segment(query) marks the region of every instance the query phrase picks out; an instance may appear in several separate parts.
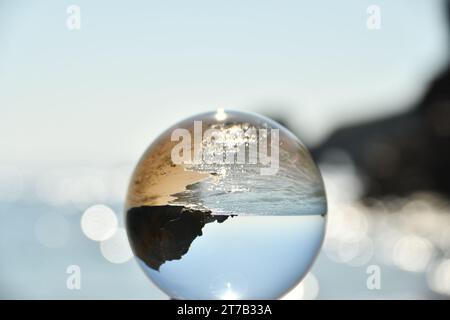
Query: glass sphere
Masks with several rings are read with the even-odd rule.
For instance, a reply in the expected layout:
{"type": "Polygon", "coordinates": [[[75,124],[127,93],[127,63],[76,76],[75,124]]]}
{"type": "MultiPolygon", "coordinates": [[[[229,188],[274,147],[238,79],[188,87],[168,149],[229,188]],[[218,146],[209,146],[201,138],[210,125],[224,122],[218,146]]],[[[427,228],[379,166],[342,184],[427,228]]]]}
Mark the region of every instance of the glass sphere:
{"type": "Polygon", "coordinates": [[[148,277],[169,296],[176,299],[279,299],[301,281],[313,263],[321,247],[325,230],[327,205],[322,178],[307,149],[290,131],[272,120],[256,114],[224,110],[195,116],[178,123],[164,132],[151,144],[138,163],[130,181],[126,205],[126,224],[129,240],[139,264],[148,277]]]}

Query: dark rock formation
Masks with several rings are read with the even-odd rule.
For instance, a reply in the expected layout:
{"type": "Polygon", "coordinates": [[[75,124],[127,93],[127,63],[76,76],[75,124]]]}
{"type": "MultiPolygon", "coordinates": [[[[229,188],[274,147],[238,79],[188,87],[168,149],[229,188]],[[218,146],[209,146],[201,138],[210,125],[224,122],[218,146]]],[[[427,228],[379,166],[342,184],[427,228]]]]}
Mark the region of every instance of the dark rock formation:
{"type": "MultiPolygon", "coordinates": [[[[430,84],[429,88],[421,100],[416,103],[408,112],[370,122],[352,125],[338,129],[324,143],[312,150],[313,157],[320,161],[323,156],[330,150],[339,149],[345,151],[352,159],[366,180],[366,197],[380,197],[392,195],[405,195],[417,191],[425,190],[438,192],[448,197],[450,197],[450,66],[446,67],[430,84]]],[[[450,2],[447,2],[448,23],[450,24],[450,2]]]]}
{"type": "Polygon", "coordinates": [[[230,216],[224,215],[212,215],[210,211],[204,211],[188,209],[182,206],[167,206],[146,206],[131,208],[126,215],[126,225],[129,239],[132,248],[136,256],[146,263],[146,265],[155,270],[159,270],[160,266],[166,261],[177,260],[187,253],[194,239],[202,235],[202,228],[208,223],[215,222],[222,223],[230,216]]]}

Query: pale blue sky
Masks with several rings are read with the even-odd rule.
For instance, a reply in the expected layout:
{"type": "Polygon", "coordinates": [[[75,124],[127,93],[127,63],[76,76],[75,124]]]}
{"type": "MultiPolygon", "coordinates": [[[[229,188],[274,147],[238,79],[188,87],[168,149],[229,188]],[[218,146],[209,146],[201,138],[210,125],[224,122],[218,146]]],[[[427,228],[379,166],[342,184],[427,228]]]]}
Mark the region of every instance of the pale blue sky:
{"type": "Polygon", "coordinates": [[[119,162],[134,162],[154,137],[175,122],[193,114],[221,107],[272,113],[280,110],[303,132],[306,142],[316,142],[339,124],[398,111],[418,97],[431,77],[443,64],[448,55],[441,1],[420,0],[372,1],[351,0],[343,2],[331,1],[126,1],[55,0],[44,1],[0,1],[0,143],[2,163],[25,165],[75,164],[79,163],[100,165],[119,162]],[[381,30],[369,31],[366,27],[366,8],[372,4],[379,4],[382,13],[381,30]],[[81,7],[81,31],[69,31],[66,27],[66,9],[71,3],[81,7]]]}

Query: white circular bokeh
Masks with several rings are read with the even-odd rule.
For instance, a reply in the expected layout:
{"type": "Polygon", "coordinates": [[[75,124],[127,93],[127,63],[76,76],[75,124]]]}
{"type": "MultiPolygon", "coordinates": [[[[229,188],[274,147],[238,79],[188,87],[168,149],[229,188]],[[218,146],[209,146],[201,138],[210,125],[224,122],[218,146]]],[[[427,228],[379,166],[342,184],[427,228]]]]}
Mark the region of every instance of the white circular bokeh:
{"type": "Polygon", "coordinates": [[[428,274],[427,279],[430,288],[436,292],[450,296],[450,259],[443,259],[433,266],[428,274]]]}
{"type": "Polygon", "coordinates": [[[300,283],[284,296],[283,295],[282,300],[312,300],[316,299],[319,293],[319,284],[317,279],[310,271],[300,283]]]}
{"type": "Polygon", "coordinates": [[[100,249],[102,254],[109,262],[118,264],[126,262],[132,258],[133,254],[129,244],[127,235],[125,229],[119,227],[114,234],[109,238],[105,240],[100,243],[100,249]]]}
{"type": "Polygon", "coordinates": [[[81,219],[81,227],[84,234],[89,238],[95,241],[101,241],[105,240],[109,238],[115,233],[117,229],[118,223],[116,215],[112,209],[105,205],[98,204],[90,207],[85,211],[81,219]]]}
{"type": "Polygon", "coordinates": [[[407,235],[398,240],[393,249],[392,255],[394,264],[399,268],[406,271],[415,272],[422,272],[425,270],[433,255],[434,248],[430,241],[424,238],[418,236],[412,235],[407,235]]]}

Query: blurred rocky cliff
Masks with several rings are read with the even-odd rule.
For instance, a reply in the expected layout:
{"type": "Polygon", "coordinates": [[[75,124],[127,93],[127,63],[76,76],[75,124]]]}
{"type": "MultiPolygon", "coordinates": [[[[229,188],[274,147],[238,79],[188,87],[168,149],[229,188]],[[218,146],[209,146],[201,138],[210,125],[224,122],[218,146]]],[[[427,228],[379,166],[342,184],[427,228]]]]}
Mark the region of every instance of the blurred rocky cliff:
{"type": "MultiPolygon", "coordinates": [[[[312,150],[313,156],[319,161],[340,161],[334,158],[335,151],[341,151],[350,156],[356,168],[363,178],[365,187],[364,197],[404,196],[419,191],[432,191],[450,197],[450,63],[446,68],[431,82],[428,89],[422,99],[410,108],[407,112],[384,118],[364,123],[358,123],[338,129],[321,144],[312,150]]],[[[447,22],[450,27],[450,2],[447,2],[447,22]]]]}

